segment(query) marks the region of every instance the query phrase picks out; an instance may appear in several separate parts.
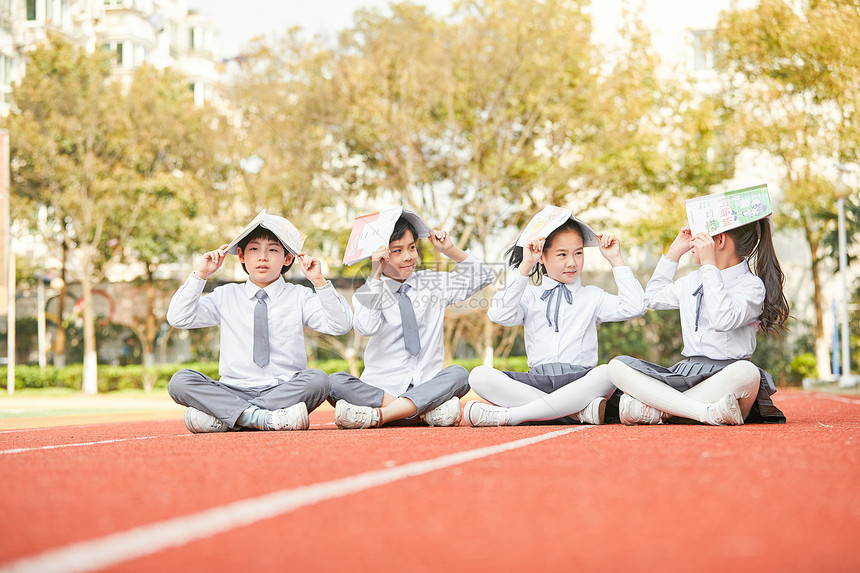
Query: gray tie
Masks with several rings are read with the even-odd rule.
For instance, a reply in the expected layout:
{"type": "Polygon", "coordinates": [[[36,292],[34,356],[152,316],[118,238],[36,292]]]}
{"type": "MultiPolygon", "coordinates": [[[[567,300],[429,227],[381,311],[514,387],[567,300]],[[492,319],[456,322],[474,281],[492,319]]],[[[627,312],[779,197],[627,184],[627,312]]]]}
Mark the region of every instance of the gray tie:
{"type": "Polygon", "coordinates": [[[554,297],[556,301],[555,312],[555,332],[559,332],[559,313],[562,296],[568,304],[572,304],[572,294],[563,283],[558,283],[553,289],[547,289],[542,295],[540,299],[546,301],[546,316],[549,326],[553,326],[553,322],[550,315],[551,305],[554,297]]]}
{"type": "Polygon", "coordinates": [[[268,326],[267,306],[266,301],[267,295],[265,291],[261,289],[255,294],[256,302],[254,312],[253,356],[253,360],[258,366],[263,367],[269,363],[268,326]]]}
{"type": "Polygon", "coordinates": [[[400,295],[398,301],[402,321],[404,342],[406,350],[413,356],[418,354],[421,348],[417,323],[412,302],[407,293],[411,286],[404,283],[397,291],[400,295]]]}
{"type": "Polygon", "coordinates": [[[693,294],[696,298],[696,311],[694,331],[698,331],[699,320],[701,309],[701,303],[703,295],[703,285],[699,285],[699,287],[695,290],[693,294]]]}

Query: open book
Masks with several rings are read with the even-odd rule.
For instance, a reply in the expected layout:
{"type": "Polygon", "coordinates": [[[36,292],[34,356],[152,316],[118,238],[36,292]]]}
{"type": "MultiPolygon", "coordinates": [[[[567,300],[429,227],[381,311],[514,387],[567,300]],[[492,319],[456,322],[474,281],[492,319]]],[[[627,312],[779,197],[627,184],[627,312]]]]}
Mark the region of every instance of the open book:
{"type": "Polygon", "coordinates": [[[286,219],[276,215],[268,214],[264,209],[248,224],[228,246],[227,254],[237,254],[237,249],[238,243],[252,231],[259,226],[267,229],[273,233],[281,242],[285,246],[287,250],[295,256],[302,252],[303,244],[307,235],[298,230],[295,226],[286,219]]]}
{"type": "Polygon", "coordinates": [[[766,183],[758,186],[693,198],[686,201],[686,208],[689,226],[693,235],[702,232],[707,232],[711,235],[716,235],[725,231],[740,227],[746,224],[772,215],[772,207],[766,183]]]}
{"type": "Polygon", "coordinates": [[[343,261],[344,265],[351,265],[371,257],[374,251],[381,246],[389,244],[391,235],[397,221],[401,216],[409,221],[415,229],[417,235],[414,239],[429,237],[430,230],[428,225],[416,214],[401,207],[395,207],[373,213],[357,216],[345,250],[343,261]]]}
{"type": "Polygon", "coordinates": [[[547,236],[571,218],[578,223],[583,233],[583,245],[587,247],[599,245],[596,234],[591,228],[572,214],[572,210],[554,206],[547,206],[531,219],[521,234],[516,244],[517,246],[524,247],[530,242],[536,239],[547,236]]]}

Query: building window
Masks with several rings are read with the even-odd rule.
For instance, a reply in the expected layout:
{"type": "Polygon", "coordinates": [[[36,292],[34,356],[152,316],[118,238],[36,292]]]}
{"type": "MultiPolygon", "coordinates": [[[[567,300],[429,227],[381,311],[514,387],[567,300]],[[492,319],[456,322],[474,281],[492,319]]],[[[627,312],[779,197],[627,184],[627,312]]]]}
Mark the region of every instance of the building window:
{"type": "Polygon", "coordinates": [[[37,18],[37,4],[36,0],[26,0],[26,17],[27,21],[35,21],[37,18]]]}
{"type": "Polygon", "coordinates": [[[715,30],[695,30],[691,31],[693,48],[693,66],[695,71],[703,71],[715,69],[715,30]]]}
{"type": "Polygon", "coordinates": [[[11,77],[12,62],[12,58],[4,54],[0,54],[0,85],[7,86],[11,85],[12,78],[11,77]]]}
{"type": "Polygon", "coordinates": [[[104,50],[112,55],[114,59],[115,65],[123,65],[123,42],[113,42],[111,43],[105,43],[103,46],[104,50]]]}
{"type": "Polygon", "coordinates": [[[200,29],[197,27],[191,27],[189,31],[189,48],[193,50],[201,47],[200,29]]]}

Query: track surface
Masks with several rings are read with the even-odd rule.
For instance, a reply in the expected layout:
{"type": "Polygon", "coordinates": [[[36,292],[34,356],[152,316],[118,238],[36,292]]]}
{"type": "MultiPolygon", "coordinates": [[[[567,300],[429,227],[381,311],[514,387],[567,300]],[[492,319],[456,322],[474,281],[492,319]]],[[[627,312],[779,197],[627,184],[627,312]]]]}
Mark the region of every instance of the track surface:
{"type": "Polygon", "coordinates": [[[854,544],[860,528],[860,398],[782,390],[774,397],[790,421],[784,426],[703,427],[699,426],[540,426],[501,428],[398,428],[357,431],[336,430],[330,409],[311,414],[311,431],[291,433],[249,432],[192,436],[178,420],[117,423],[0,432],[0,571],[242,571],[274,568],[291,571],[524,571],[620,570],[631,571],[859,571],[860,557],[854,544]]]}

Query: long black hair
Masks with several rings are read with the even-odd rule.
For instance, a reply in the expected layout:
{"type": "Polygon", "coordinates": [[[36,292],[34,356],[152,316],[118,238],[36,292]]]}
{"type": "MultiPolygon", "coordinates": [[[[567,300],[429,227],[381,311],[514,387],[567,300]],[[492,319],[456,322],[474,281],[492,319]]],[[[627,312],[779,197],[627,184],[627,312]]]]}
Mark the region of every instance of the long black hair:
{"type": "Polygon", "coordinates": [[[785,324],[790,315],[790,308],[783,291],[784,285],[784,275],[774,249],[772,239],[772,233],[769,220],[765,218],[725,232],[733,239],[736,255],[743,257],[755,260],[755,274],[763,281],[766,291],[764,305],[760,316],[761,328],[766,334],[777,334],[787,331],[785,324]]]}
{"type": "MultiPolygon", "coordinates": [[[[548,235],[544,241],[543,252],[550,248],[555,238],[560,234],[572,231],[576,233],[584,240],[584,234],[579,224],[572,219],[568,220],[548,235]]],[[[523,251],[524,247],[514,245],[507,250],[505,254],[508,258],[509,265],[515,270],[523,260],[523,251]]],[[[546,270],[543,264],[538,262],[529,273],[529,276],[539,284],[542,276],[546,275],[546,270]]]]}

